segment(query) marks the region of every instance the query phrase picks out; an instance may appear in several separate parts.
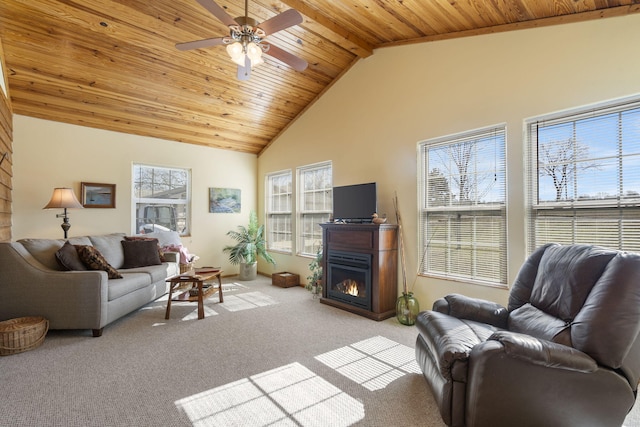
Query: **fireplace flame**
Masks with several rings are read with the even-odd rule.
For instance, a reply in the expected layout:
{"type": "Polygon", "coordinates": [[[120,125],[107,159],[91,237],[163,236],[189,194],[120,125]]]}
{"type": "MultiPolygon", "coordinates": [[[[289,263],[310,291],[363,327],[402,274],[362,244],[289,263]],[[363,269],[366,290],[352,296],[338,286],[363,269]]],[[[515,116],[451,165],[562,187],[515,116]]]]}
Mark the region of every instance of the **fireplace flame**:
{"type": "Polygon", "coordinates": [[[347,279],[340,283],[340,288],[343,289],[343,293],[353,296],[357,296],[359,295],[358,286],[357,282],[351,279],[347,279]]]}

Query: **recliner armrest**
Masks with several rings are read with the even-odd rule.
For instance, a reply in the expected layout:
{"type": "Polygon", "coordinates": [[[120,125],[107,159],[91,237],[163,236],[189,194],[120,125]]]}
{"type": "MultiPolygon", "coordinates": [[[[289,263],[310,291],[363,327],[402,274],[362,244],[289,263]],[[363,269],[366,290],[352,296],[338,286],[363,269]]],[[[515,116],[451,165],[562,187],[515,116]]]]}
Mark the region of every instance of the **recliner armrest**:
{"type": "Polygon", "coordinates": [[[553,342],[518,333],[507,331],[497,331],[490,336],[488,340],[498,341],[503,345],[505,353],[509,356],[516,358],[538,365],[546,367],[569,370],[588,373],[596,371],[598,366],[594,359],[577,349],[553,342]]]}
{"type": "Polygon", "coordinates": [[[450,294],[434,302],[433,306],[433,310],[461,319],[465,319],[475,321],[492,325],[499,328],[506,329],[507,327],[508,312],[506,308],[497,303],[482,299],[472,298],[457,294],[450,294]]]}

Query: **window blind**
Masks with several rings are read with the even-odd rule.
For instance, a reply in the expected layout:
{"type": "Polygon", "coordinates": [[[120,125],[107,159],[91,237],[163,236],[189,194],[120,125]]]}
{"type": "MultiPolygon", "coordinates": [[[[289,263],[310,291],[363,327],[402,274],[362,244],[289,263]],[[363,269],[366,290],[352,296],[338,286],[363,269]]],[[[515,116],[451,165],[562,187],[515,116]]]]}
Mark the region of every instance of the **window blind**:
{"type": "Polygon", "coordinates": [[[292,253],[292,229],[291,225],[292,211],[292,172],[288,170],[267,175],[267,245],[268,249],[288,253],[292,253]]]}
{"type": "Polygon", "coordinates": [[[592,108],[532,120],[527,123],[527,138],[529,170],[527,174],[528,210],[528,248],[531,252],[538,246],[551,242],[566,244],[579,243],[594,244],[616,249],[640,252],[640,100],[635,99],[606,104],[592,108]]]}
{"type": "Polygon", "coordinates": [[[298,254],[315,256],[318,249],[322,244],[322,231],[319,224],[328,221],[333,210],[332,187],[332,165],[330,161],[302,167],[298,169],[298,228],[298,254]]]}
{"type": "Polygon", "coordinates": [[[419,224],[421,256],[420,273],[493,284],[506,285],[507,276],[506,201],[506,156],[505,125],[500,125],[426,141],[419,144],[420,158],[420,174],[418,186],[420,194],[419,224]]]}

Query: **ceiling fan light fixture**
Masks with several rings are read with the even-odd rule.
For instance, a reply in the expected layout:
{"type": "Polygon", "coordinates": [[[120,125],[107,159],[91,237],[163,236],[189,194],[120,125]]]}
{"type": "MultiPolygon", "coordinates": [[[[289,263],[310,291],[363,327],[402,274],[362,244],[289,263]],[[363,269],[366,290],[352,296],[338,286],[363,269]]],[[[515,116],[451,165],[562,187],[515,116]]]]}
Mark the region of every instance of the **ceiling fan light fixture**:
{"type": "Polygon", "coordinates": [[[230,32],[230,36],[211,38],[176,44],[176,48],[181,51],[221,45],[226,45],[227,52],[231,60],[238,65],[238,80],[249,80],[251,69],[264,63],[263,54],[269,55],[288,65],[298,71],[304,71],[308,65],[306,61],[269,43],[264,43],[263,39],[269,35],[304,22],[302,15],[294,9],[289,9],[274,16],[261,23],[255,19],[248,16],[248,0],[245,0],[244,16],[233,18],[214,0],[197,0],[197,2],[228,27],[230,32]]]}
{"type": "Polygon", "coordinates": [[[235,43],[228,44],[226,48],[227,52],[231,58],[233,62],[241,66],[245,66],[245,55],[243,47],[240,42],[233,42],[235,43]]]}
{"type": "Polygon", "coordinates": [[[262,50],[255,42],[251,42],[247,44],[246,52],[247,55],[251,61],[252,66],[257,66],[263,63],[264,61],[262,58],[262,50]]]}

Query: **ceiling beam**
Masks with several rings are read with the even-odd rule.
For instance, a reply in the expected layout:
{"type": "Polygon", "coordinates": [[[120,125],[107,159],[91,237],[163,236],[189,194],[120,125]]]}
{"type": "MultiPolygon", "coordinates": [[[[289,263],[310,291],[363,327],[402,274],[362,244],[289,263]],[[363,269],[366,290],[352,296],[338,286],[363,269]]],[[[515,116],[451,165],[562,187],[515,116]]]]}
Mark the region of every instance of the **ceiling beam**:
{"type": "MultiPolygon", "coordinates": [[[[285,4],[291,8],[295,9],[303,15],[310,19],[339,37],[340,44],[347,50],[362,58],[367,57],[373,54],[374,46],[342,27],[336,24],[334,20],[300,0],[280,0],[285,4]]],[[[323,35],[333,41],[339,41],[334,37],[330,37],[325,33],[323,35]]]]}

